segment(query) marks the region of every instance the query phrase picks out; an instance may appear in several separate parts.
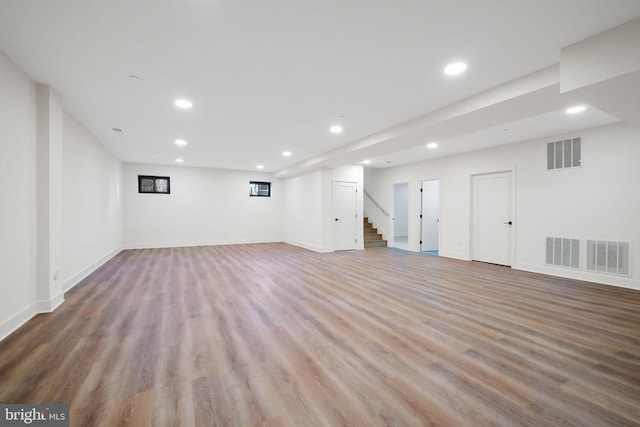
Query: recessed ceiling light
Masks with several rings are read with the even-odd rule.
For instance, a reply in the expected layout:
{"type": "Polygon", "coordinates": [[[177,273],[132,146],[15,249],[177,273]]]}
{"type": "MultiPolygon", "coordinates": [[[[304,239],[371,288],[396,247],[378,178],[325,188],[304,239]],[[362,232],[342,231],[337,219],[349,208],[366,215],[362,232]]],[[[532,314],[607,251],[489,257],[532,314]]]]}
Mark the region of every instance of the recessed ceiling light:
{"type": "Polygon", "coordinates": [[[450,64],[444,68],[444,73],[448,75],[457,75],[462,73],[466,70],[467,66],[465,63],[461,62],[458,62],[450,64]]]}
{"type": "Polygon", "coordinates": [[[260,164],[259,164],[255,167],[258,169],[264,169],[264,165],[260,164]]]}
{"type": "Polygon", "coordinates": [[[180,108],[187,109],[193,108],[192,107],[193,105],[191,101],[184,99],[176,99],[175,101],[175,105],[180,108]]]}
{"type": "Polygon", "coordinates": [[[343,130],[343,128],[342,127],[338,125],[333,125],[335,126],[331,126],[329,130],[330,130],[331,133],[337,134],[342,132],[343,130]]]}
{"type": "Polygon", "coordinates": [[[365,160],[363,160],[362,163],[366,165],[370,164],[371,162],[371,160],[367,159],[365,160]]]}
{"type": "Polygon", "coordinates": [[[574,106],[567,109],[566,112],[566,113],[571,114],[575,114],[580,113],[586,110],[586,107],[582,105],[577,105],[579,106],[574,106]]]}
{"type": "Polygon", "coordinates": [[[289,157],[293,154],[289,151],[283,151],[282,154],[285,157],[289,157]]]}
{"type": "Polygon", "coordinates": [[[184,161],[184,159],[180,158],[176,158],[175,161],[179,163],[183,163],[184,161]]]}
{"type": "Polygon", "coordinates": [[[434,149],[438,147],[438,143],[434,142],[433,142],[426,144],[426,147],[430,149],[434,149]]]}
{"type": "Polygon", "coordinates": [[[179,146],[183,146],[187,145],[187,141],[183,139],[177,139],[176,141],[175,139],[175,144],[179,146]]]}

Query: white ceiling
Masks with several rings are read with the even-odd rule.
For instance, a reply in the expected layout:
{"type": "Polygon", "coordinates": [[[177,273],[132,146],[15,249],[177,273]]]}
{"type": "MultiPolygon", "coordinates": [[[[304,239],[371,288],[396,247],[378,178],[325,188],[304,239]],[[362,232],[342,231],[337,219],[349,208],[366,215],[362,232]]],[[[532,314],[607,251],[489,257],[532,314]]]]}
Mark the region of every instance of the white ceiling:
{"type": "MultiPolygon", "coordinates": [[[[0,0],[0,48],[36,81],[52,85],[63,97],[65,107],[122,161],[173,164],[178,156],[185,159],[183,165],[248,170],[263,162],[266,171],[296,170],[296,166],[331,151],[334,163],[340,163],[340,148],[419,116],[424,115],[559,62],[561,48],[640,16],[639,0],[327,0],[312,2],[285,0],[260,1],[216,0],[0,0]],[[444,77],[442,68],[453,60],[464,60],[470,65],[464,76],[444,77]],[[172,103],[176,97],[191,98],[195,108],[180,112],[172,103]],[[346,128],[342,135],[329,134],[329,126],[339,122],[346,128]],[[187,139],[187,147],[176,147],[173,142],[177,138],[187,139]],[[283,149],[294,152],[291,158],[281,157],[283,149]],[[113,127],[124,129],[124,134],[113,133],[113,127]]],[[[568,123],[556,106],[541,115],[492,126],[442,141],[440,155],[573,130],[577,122],[568,123]],[[504,127],[515,128],[509,137],[504,127]]],[[[394,159],[392,165],[435,155],[423,148],[425,140],[415,141],[413,151],[397,152],[389,144],[383,153],[376,153],[374,165],[387,166],[384,158],[394,159]]],[[[595,111],[580,120],[580,128],[609,123],[617,118],[595,111]]]]}

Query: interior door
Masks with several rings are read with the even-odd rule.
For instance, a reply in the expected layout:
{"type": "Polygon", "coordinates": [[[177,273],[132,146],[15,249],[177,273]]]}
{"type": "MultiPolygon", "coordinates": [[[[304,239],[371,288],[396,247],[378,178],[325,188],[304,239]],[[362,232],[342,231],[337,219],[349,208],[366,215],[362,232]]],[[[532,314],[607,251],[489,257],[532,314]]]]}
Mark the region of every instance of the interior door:
{"type": "Polygon", "coordinates": [[[512,218],[512,194],[511,187],[512,183],[511,172],[503,172],[473,176],[473,193],[472,197],[473,203],[472,222],[473,232],[472,259],[485,262],[509,266],[511,265],[511,248],[513,223],[512,218]]]}
{"type": "Polygon", "coordinates": [[[356,248],[357,212],[357,184],[354,182],[349,182],[335,181],[333,188],[333,198],[334,230],[334,246],[336,250],[348,250],[356,248]]]}
{"type": "Polygon", "coordinates": [[[422,181],[421,196],[421,236],[420,240],[421,246],[421,251],[426,251],[431,252],[438,251],[439,243],[439,180],[422,181]]]}

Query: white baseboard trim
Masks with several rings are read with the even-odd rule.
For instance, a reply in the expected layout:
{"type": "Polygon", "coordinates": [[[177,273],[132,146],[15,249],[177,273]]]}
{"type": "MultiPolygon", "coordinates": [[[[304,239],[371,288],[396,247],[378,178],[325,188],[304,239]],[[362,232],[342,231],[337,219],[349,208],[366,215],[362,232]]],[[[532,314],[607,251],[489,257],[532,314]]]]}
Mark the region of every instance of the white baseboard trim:
{"type": "Polygon", "coordinates": [[[23,325],[37,314],[38,314],[37,306],[36,302],[34,302],[22,310],[10,317],[6,320],[0,324],[0,342],[7,337],[16,330],[23,325]]]}
{"type": "Polygon", "coordinates": [[[106,255],[102,257],[72,276],[64,282],[62,288],[65,293],[69,291],[84,279],[116,255],[122,251],[122,248],[119,248],[112,251],[106,255]]]}
{"type": "Polygon", "coordinates": [[[146,243],[134,244],[129,244],[122,248],[126,250],[139,249],[171,248],[202,246],[217,246],[224,245],[247,244],[274,243],[279,243],[283,241],[277,237],[273,239],[255,240],[231,240],[209,241],[176,242],[168,243],[156,243],[150,244],[146,243]]]}
{"type": "Polygon", "coordinates": [[[313,245],[309,245],[305,243],[289,240],[285,240],[284,243],[299,247],[313,251],[323,253],[334,252],[333,248],[322,247],[313,245]]]}
{"type": "Polygon", "coordinates": [[[438,255],[444,257],[450,258],[467,261],[470,261],[468,254],[459,252],[447,251],[445,251],[439,250],[438,255]]]}
{"type": "Polygon", "coordinates": [[[49,300],[38,300],[36,303],[37,313],[48,313],[52,312],[61,305],[64,301],[64,291],[60,291],[56,296],[49,300]]]}
{"type": "Polygon", "coordinates": [[[614,276],[610,275],[593,273],[580,270],[573,270],[565,268],[542,266],[520,263],[516,263],[511,268],[520,270],[577,280],[592,282],[605,285],[621,287],[631,289],[640,290],[640,281],[629,278],[614,276]]]}

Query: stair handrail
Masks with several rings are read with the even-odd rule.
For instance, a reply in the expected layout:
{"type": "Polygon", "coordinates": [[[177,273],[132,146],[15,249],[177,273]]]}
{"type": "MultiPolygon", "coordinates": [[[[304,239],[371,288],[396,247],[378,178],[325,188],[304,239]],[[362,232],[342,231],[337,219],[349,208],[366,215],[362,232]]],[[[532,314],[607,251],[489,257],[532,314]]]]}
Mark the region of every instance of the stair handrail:
{"type": "Polygon", "coordinates": [[[377,208],[387,217],[389,217],[389,213],[386,212],[377,202],[365,189],[364,191],[364,195],[368,197],[377,208]]]}

